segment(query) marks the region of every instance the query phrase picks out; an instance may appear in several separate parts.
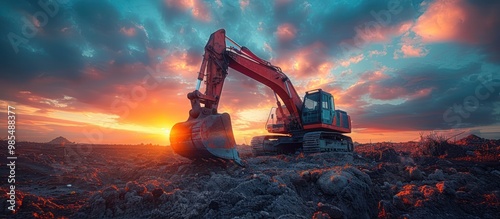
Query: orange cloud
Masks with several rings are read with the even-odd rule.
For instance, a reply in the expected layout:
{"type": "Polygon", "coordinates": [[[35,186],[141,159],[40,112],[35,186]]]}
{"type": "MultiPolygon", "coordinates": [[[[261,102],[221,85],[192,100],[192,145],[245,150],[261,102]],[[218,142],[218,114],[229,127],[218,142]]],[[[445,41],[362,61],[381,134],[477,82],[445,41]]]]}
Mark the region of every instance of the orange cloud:
{"type": "Polygon", "coordinates": [[[133,27],[128,28],[124,27],[123,26],[120,30],[121,33],[127,36],[132,37],[136,35],[136,29],[133,27]]]}
{"type": "Polygon", "coordinates": [[[177,51],[172,53],[164,58],[162,62],[159,65],[160,70],[164,72],[168,72],[172,73],[176,75],[187,75],[192,76],[193,80],[196,77],[200,67],[201,61],[201,55],[191,55],[185,50],[182,51],[177,51]]]}
{"type": "Polygon", "coordinates": [[[424,42],[434,42],[455,41],[476,44],[494,41],[494,35],[490,34],[490,31],[495,29],[498,25],[498,20],[499,16],[495,8],[480,8],[474,3],[463,0],[437,0],[429,5],[425,13],[420,16],[412,29],[418,36],[422,38],[424,42]]]}
{"type": "Polygon", "coordinates": [[[348,59],[344,60],[342,60],[340,61],[340,65],[344,67],[347,67],[352,64],[358,63],[364,59],[364,55],[362,54],[358,54],[360,55],[353,56],[348,59]]]}
{"type": "Polygon", "coordinates": [[[241,0],[239,1],[240,7],[240,8],[243,12],[245,9],[249,4],[249,0],[241,0]]]}
{"type": "Polygon", "coordinates": [[[287,75],[299,78],[310,77],[323,77],[331,71],[334,66],[334,62],[327,59],[329,58],[324,52],[325,47],[321,42],[317,42],[312,44],[290,52],[284,54],[275,60],[271,60],[272,63],[282,68],[282,69],[287,75]]]}
{"type": "Polygon", "coordinates": [[[430,42],[447,41],[452,40],[458,37],[461,31],[461,27],[467,18],[467,14],[465,10],[462,6],[462,0],[438,0],[430,4],[426,12],[419,17],[413,29],[413,31],[421,37],[425,41],[430,42]]]}
{"type": "Polygon", "coordinates": [[[427,55],[428,51],[420,47],[416,47],[412,45],[402,45],[401,49],[401,53],[402,51],[404,57],[421,57],[427,55]]]}
{"type": "Polygon", "coordinates": [[[378,24],[374,25],[371,22],[355,27],[356,35],[351,41],[355,42],[349,42],[360,46],[368,44],[372,42],[384,42],[390,40],[394,36],[398,36],[403,34],[409,30],[412,26],[412,22],[404,22],[391,26],[383,26],[378,24]]]}
{"type": "Polygon", "coordinates": [[[297,30],[293,25],[289,23],[285,23],[278,26],[277,31],[275,32],[277,36],[280,41],[285,42],[292,40],[296,36],[297,30]]]}
{"type": "Polygon", "coordinates": [[[166,4],[171,7],[172,7],[186,11],[190,11],[192,16],[196,19],[202,21],[206,22],[211,21],[211,15],[208,8],[206,6],[202,1],[198,0],[165,0],[166,4]]]}
{"type": "Polygon", "coordinates": [[[367,72],[361,75],[360,78],[363,81],[378,81],[390,77],[383,72],[388,69],[384,68],[382,68],[382,69],[374,71],[367,72]]]}

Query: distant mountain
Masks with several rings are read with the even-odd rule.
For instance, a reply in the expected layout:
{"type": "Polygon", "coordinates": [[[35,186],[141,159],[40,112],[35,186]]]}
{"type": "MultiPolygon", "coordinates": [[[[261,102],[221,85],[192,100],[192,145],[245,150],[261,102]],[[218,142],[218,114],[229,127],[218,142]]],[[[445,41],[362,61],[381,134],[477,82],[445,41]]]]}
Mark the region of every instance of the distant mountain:
{"type": "Polygon", "coordinates": [[[61,136],[60,136],[56,138],[47,143],[47,144],[62,145],[68,144],[72,144],[72,142],[61,136]]]}
{"type": "Polygon", "coordinates": [[[457,141],[457,144],[462,145],[479,144],[484,142],[487,141],[487,140],[476,135],[472,134],[468,135],[468,136],[457,141]]]}

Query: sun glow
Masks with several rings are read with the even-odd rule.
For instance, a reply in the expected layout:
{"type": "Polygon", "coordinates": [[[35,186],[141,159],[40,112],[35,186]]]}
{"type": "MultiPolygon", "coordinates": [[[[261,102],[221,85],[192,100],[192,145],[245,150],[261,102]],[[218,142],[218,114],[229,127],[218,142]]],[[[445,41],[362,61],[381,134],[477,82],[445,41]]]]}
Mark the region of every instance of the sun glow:
{"type": "Polygon", "coordinates": [[[162,129],[167,137],[171,136],[170,135],[170,129],[166,128],[162,128],[162,129]]]}

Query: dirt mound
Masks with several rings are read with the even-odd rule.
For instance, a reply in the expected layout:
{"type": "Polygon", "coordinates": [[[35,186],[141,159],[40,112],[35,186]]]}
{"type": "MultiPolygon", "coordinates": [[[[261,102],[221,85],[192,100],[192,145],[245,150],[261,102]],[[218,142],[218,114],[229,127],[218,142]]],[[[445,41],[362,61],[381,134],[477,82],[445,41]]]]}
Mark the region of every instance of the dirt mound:
{"type": "Polygon", "coordinates": [[[311,216],[318,211],[339,215],[352,215],[362,217],[376,216],[376,204],[369,176],[352,166],[334,167],[337,162],[344,164],[353,159],[350,155],[318,154],[307,158],[302,155],[283,155],[272,157],[263,157],[251,158],[247,160],[250,166],[242,169],[234,164],[205,163],[201,165],[197,163],[181,164],[172,172],[165,176],[168,180],[162,181],[147,182],[131,181],[120,187],[111,186],[93,194],[84,207],[77,214],[78,218],[110,217],[123,218],[139,217],[180,218],[201,216],[207,218],[301,218],[305,215],[311,216]],[[318,169],[317,167],[329,163],[328,167],[318,169]],[[318,207],[318,203],[322,203],[323,208],[318,207]],[[337,179],[341,180],[343,184],[338,184],[337,179]],[[306,160],[315,161],[310,163],[306,160]]]}
{"type": "Polygon", "coordinates": [[[73,144],[72,142],[65,138],[61,136],[60,136],[56,138],[55,138],[47,143],[47,144],[54,145],[59,145],[63,146],[69,144],[73,144]]]}
{"type": "Polygon", "coordinates": [[[471,134],[457,141],[456,144],[461,145],[469,145],[480,144],[486,142],[487,140],[476,135],[472,134],[471,134]]]}
{"type": "Polygon", "coordinates": [[[447,158],[454,158],[463,157],[467,155],[467,150],[457,145],[450,143],[446,141],[436,141],[428,140],[430,141],[423,142],[421,145],[421,151],[423,155],[428,155],[437,157],[439,156],[443,156],[447,158]]]}

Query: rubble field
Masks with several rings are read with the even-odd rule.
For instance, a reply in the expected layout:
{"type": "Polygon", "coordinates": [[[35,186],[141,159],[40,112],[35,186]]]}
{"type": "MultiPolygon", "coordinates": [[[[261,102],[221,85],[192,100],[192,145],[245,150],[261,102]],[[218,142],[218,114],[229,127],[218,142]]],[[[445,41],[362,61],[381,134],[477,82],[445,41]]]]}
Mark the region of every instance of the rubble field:
{"type": "MultiPolygon", "coordinates": [[[[249,146],[237,146],[246,167],[241,167],[229,161],[192,161],[174,154],[169,147],[143,145],[139,146],[123,145],[58,145],[34,143],[18,143],[16,167],[16,213],[7,210],[7,186],[1,186],[0,214],[10,218],[325,218],[500,218],[500,181],[499,144],[494,143],[485,147],[475,147],[468,145],[453,145],[462,149],[457,151],[445,148],[442,154],[424,153],[412,144],[390,144],[358,145],[354,154],[324,153],[305,155],[301,153],[286,155],[253,157],[249,146]]],[[[9,172],[5,164],[7,155],[3,153],[1,175],[5,179],[9,172]]]]}

